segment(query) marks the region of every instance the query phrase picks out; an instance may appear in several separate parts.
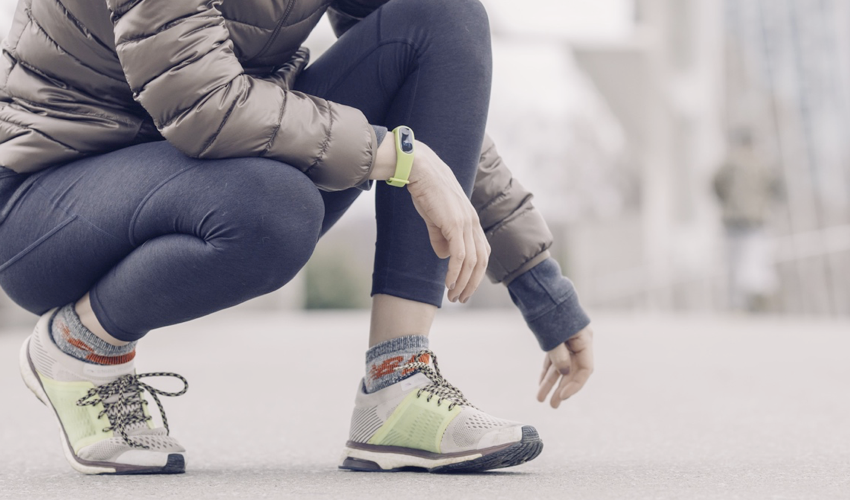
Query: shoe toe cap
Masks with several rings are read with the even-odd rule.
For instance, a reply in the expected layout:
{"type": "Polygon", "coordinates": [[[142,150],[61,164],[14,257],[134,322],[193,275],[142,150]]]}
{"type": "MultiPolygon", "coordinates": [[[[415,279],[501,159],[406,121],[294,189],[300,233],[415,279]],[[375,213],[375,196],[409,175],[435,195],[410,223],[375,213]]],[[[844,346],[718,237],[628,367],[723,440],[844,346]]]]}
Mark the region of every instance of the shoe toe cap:
{"type": "Polygon", "coordinates": [[[521,423],[508,426],[500,427],[492,429],[481,437],[477,445],[477,449],[484,449],[511,443],[515,443],[521,441],[523,436],[521,423]]]}

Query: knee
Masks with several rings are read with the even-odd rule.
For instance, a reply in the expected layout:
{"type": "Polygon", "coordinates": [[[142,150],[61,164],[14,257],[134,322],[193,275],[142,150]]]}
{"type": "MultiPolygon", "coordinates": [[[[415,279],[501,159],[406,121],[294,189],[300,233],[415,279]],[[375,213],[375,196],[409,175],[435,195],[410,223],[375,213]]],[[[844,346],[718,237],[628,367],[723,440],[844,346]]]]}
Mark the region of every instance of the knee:
{"type": "Polygon", "coordinates": [[[417,24],[423,25],[430,30],[436,29],[441,30],[440,35],[445,36],[443,30],[449,34],[454,35],[450,38],[463,37],[468,37],[477,41],[489,40],[489,21],[485,7],[480,0],[400,0],[395,3],[397,8],[409,21],[403,25],[417,24]]]}
{"type": "Polygon", "coordinates": [[[210,243],[214,245],[221,241],[228,250],[228,258],[239,271],[242,281],[255,289],[257,294],[269,293],[285,285],[308,261],[317,243],[324,215],[324,206],[318,189],[304,174],[293,167],[270,160],[255,159],[245,163],[235,172],[226,195],[230,200],[227,207],[227,229],[211,236],[210,243]]]}

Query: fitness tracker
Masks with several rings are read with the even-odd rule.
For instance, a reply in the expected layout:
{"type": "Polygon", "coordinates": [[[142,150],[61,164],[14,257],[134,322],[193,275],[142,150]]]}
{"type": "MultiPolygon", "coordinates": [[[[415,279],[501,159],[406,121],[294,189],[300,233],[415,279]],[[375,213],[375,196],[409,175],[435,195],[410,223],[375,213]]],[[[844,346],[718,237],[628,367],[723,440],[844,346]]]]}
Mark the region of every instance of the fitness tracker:
{"type": "Polygon", "coordinates": [[[396,128],[392,131],[394,138],[397,157],[395,173],[391,178],[386,181],[390,186],[399,187],[405,187],[409,182],[409,178],[414,159],[414,135],[412,130],[408,127],[403,125],[396,128]]]}

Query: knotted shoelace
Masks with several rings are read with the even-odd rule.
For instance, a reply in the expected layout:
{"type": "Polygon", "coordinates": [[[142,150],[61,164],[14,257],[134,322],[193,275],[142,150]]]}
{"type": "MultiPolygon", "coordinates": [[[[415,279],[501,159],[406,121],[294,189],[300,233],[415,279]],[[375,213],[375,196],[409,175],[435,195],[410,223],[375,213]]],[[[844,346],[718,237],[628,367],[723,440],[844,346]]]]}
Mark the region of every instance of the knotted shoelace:
{"type": "Polygon", "coordinates": [[[438,399],[436,404],[440,406],[443,400],[451,401],[448,408],[450,410],[459,405],[475,408],[464,396],[461,391],[446,380],[441,374],[436,356],[431,350],[423,350],[418,352],[413,361],[401,366],[397,367],[396,371],[418,370],[431,380],[431,383],[419,389],[416,396],[420,398],[423,392],[429,393],[426,401],[430,401],[435,395],[438,399]],[[433,368],[429,363],[421,361],[423,355],[428,355],[433,362],[433,368]]]}
{"type": "Polygon", "coordinates": [[[157,405],[167,434],[170,434],[167,418],[160,400],[158,396],[176,397],[185,394],[188,389],[188,383],[186,379],[178,374],[167,372],[154,372],[150,373],[125,375],[111,382],[90,389],[87,394],[76,402],[76,406],[95,406],[102,403],[104,408],[98,415],[98,420],[106,414],[110,424],[103,432],[113,431],[118,433],[128,445],[134,448],[147,449],[151,447],[135,442],[128,437],[127,430],[135,424],[145,424],[153,417],[145,415],[144,408],[149,403],[142,397],[142,391],[146,391],[150,394],[157,405]],[[174,377],[183,382],[184,386],[181,391],[174,393],[159,390],[139,380],[146,377],[174,377]]]}

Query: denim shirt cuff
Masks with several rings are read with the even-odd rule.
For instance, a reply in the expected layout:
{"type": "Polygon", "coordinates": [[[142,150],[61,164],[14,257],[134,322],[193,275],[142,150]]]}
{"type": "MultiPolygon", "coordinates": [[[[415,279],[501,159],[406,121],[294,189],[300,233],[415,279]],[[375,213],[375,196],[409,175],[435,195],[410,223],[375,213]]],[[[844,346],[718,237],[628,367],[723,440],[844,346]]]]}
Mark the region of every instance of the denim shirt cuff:
{"type": "Polygon", "coordinates": [[[526,322],[543,350],[550,351],[589,325],[590,319],[581,306],[575,289],[572,282],[562,275],[559,265],[554,259],[549,258],[514,279],[508,287],[511,298],[521,312],[526,322]]]}

